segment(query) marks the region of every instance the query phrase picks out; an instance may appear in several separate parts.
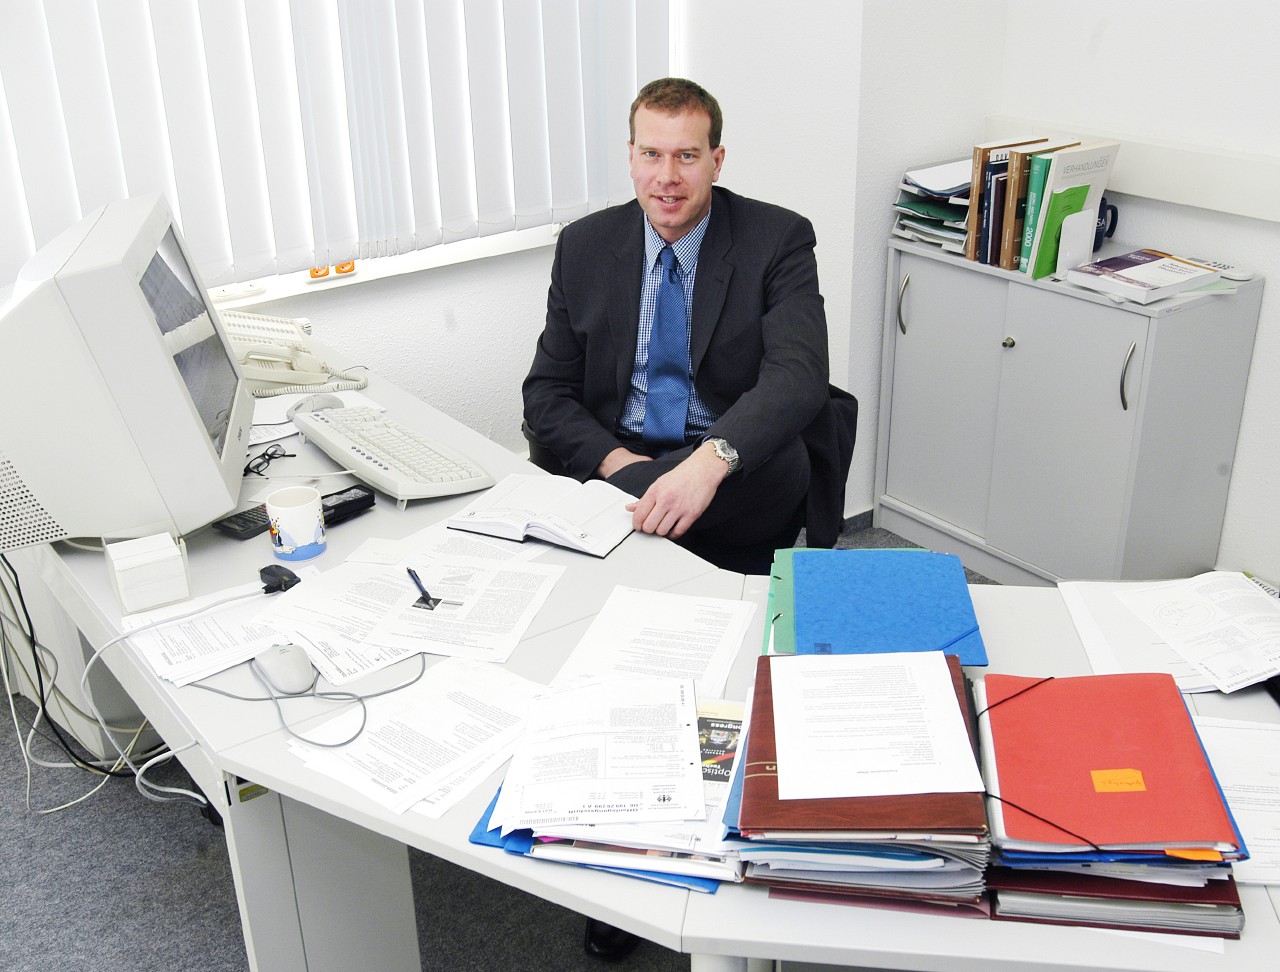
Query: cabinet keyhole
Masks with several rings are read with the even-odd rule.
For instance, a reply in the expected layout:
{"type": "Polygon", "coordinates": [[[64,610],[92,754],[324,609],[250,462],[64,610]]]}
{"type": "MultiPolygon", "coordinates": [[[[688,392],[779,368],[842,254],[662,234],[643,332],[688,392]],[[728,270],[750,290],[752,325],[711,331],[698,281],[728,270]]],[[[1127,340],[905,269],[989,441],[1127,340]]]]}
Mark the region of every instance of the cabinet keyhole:
{"type": "Polygon", "coordinates": [[[1011,337],[1006,337],[1002,343],[1002,347],[1007,348],[1011,348],[1015,346],[1015,340],[1011,337]]]}

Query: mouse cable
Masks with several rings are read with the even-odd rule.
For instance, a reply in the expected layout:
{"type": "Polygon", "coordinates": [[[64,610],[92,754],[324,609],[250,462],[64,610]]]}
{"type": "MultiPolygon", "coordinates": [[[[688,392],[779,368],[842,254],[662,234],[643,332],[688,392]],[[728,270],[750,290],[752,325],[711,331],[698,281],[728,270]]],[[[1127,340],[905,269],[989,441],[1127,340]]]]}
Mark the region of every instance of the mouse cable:
{"type": "MultiPolygon", "coordinates": [[[[265,594],[260,590],[253,590],[223,597],[178,615],[156,619],[109,639],[96,649],[86,662],[80,681],[81,690],[92,713],[105,734],[124,760],[136,779],[141,780],[139,769],[124,752],[106,725],[105,721],[93,700],[88,685],[88,677],[93,665],[106,650],[136,634],[198,615],[228,603],[265,594]]],[[[163,788],[168,791],[182,794],[198,801],[201,806],[208,806],[208,800],[202,794],[188,790],[174,790],[163,788]]],[[[149,799],[158,802],[167,802],[176,798],[162,796],[157,793],[148,793],[139,786],[139,791],[149,799]]]]}
{"type": "Polygon", "coordinates": [[[196,682],[192,686],[238,701],[255,702],[273,702],[282,729],[291,736],[309,745],[326,748],[338,748],[350,744],[362,734],[367,724],[367,701],[400,691],[413,685],[423,678],[427,668],[425,655],[419,653],[420,668],[416,674],[403,683],[379,691],[361,695],[342,691],[315,691],[314,687],[319,675],[318,671],[312,682],[312,686],[303,692],[277,694],[251,659],[247,662],[251,673],[268,694],[264,696],[244,696],[222,689],[196,682]],[[285,718],[279,701],[299,698],[314,698],[326,701],[353,702],[360,704],[362,710],[360,727],[348,739],[335,743],[328,743],[312,740],[294,731],[285,718]]]}

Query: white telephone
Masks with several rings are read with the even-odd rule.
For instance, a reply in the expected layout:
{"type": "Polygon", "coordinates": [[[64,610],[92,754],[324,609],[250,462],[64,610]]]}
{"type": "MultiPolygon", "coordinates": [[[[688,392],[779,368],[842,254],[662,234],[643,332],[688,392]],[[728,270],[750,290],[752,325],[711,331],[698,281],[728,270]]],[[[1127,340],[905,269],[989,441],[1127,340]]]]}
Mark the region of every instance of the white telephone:
{"type": "Polygon", "coordinates": [[[367,386],[367,377],[331,368],[311,351],[309,343],[310,325],[305,319],[292,319],[254,314],[226,309],[220,316],[231,342],[244,377],[249,380],[253,396],[261,397],[303,392],[327,392],[358,389],[367,386]]]}

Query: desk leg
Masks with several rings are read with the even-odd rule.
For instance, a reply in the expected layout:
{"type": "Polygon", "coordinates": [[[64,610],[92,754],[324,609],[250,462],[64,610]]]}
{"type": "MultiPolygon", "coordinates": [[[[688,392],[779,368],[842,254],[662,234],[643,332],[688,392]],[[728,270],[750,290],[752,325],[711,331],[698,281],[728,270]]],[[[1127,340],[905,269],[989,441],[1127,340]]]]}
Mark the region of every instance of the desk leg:
{"type": "Polygon", "coordinates": [[[407,848],[400,843],[296,801],[267,792],[241,803],[234,793],[227,832],[250,965],[257,972],[345,972],[361,968],[401,972],[421,972],[420,958],[407,848]]]}
{"type": "Polygon", "coordinates": [[[693,954],[689,957],[691,961],[691,972],[774,972],[775,966],[774,960],[715,955],[693,954]]]}

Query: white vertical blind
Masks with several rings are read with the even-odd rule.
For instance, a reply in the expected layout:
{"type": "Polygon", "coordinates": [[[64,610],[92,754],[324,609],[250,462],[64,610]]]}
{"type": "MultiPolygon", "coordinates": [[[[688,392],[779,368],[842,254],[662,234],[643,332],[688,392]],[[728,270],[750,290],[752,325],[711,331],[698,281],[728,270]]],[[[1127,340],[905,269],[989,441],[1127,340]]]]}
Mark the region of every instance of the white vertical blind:
{"type": "Polygon", "coordinates": [[[384,255],[568,219],[631,197],[625,150],[627,109],[639,85],[668,72],[670,0],[23,0],[6,6],[0,52],[0,285],[9,283],[33,251],[85,214],[114,198],[160,191],[168,197],[206,282],[216,284],[384,255]]]}

